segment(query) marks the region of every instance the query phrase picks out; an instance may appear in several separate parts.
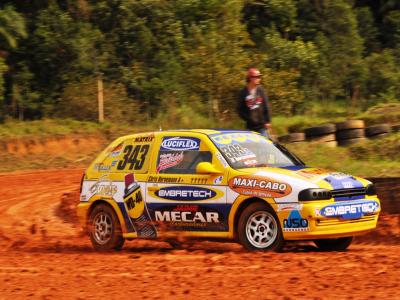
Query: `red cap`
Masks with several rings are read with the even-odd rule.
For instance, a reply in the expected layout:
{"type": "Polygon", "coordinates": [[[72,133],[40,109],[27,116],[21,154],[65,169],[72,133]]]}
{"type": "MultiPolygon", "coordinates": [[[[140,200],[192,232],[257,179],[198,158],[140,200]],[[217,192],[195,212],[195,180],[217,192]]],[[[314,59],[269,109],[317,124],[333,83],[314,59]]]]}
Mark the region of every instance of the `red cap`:
{"type": "Polygon", "coordinates": [[[252,68],[248,69],[247,77],[248,79],[252,77],[257,77],[261,76],[261,74],[259,70],[255,68],[252,68]]]}

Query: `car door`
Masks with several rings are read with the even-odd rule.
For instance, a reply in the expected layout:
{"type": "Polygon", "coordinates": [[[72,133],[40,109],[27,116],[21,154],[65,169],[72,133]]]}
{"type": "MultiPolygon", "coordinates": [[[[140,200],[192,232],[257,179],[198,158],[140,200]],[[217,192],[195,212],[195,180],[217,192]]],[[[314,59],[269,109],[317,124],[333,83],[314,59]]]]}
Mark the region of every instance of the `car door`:
{"type": "Polygon", "coordinates": [[[228,210],[226,195],[227,186],[225,170],[221,163],[215,156],[215,148],[206,135],[191,135],[187,133],[167,134],[161,137],[159,150],[152,169],[153,173],[148,176],[146,185],[147,193],[147,201],[152,218],[163,229],[175,231],[228,231],[228,210]],[[198,164],[205,162],[211,164],[217,172],[206,174],[201,174],[195,170],[198,164]]]}

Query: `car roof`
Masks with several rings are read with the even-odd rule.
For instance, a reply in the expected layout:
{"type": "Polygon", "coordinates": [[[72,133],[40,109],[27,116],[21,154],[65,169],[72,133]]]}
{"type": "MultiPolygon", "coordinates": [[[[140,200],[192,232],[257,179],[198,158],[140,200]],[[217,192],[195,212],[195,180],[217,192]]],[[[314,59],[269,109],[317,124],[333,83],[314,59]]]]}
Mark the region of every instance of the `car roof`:
{"type": "Polygon", "coordinates": [[[150,134],[158,135],[160,134],[165,135],[169,133],[173,133],[175,134],[181,132],[190,133],[198,133],[208,135],[228,133],[257,133],[250,131],[246,130],[226,129],[179,129],[175,130],[165,130],[149,132],[142,132],[124,136],[120,137],[120,139],[125,139],[142,135],[152,135],[150,134]]]}

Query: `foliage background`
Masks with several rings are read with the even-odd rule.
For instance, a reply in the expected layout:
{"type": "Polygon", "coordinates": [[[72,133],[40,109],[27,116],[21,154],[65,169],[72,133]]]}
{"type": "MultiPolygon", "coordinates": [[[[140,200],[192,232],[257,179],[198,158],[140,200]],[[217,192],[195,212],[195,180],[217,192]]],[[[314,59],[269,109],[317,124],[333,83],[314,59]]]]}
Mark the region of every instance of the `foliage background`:
{"type": "Polygon", "coordinates": [[[303,115],[319,116],[343,108],[342,116],[352,117],[385,103],[398,103],[400,98],[400,2],[395,0],[201,0],[36,0],[27,5],[23,0],[5,1],[0,3],[0,123],[10,119],[33,120],[48,118],[71,118],[84,121],[95,121],[97,117],[97,81],[100,76],[104,82],[106,120],[137,126],[145,124],[165,127],[217,127],[242,126],[235,113],[238,91],[245,83],[245,75],[248,67],[257,66],[264,75],[263,82],[270,97],[274,115],[280,120],[303,115]]]}

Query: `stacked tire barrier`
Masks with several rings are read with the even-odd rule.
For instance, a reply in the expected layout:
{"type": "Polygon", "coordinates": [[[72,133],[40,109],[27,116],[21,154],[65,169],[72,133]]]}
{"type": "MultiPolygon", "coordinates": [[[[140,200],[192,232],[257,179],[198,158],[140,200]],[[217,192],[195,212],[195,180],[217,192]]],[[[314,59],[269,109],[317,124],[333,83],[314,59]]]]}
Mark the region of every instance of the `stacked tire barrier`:
{"type": "Polygon", "coordinates": [[[365,135],[365,124],[363,120],[348,120],[348,121],[336,123],[337,132],[336,130],[336,138],[340,146],[347,146],[355,144],[366,140],[365,135]]]}
{"type": "Polygon", "coordinates": [[[349,120],[333,124],[326,124],[304,129],[304,133],[302,132],[290,133],[278,138],[279,142],[288,144],[289,143],[298,143],[306,141],[310,142],[321,143],[329,147],[344,146],[349,146],[364,141],[368,138],[372,139],[382,137],[392,132],[400,132],[400,124],[393,125],[385,124],[373,125],[366,128],[363,120],[349,120]]]}
{"type": "Polygon", "coordinates": [[[327,146],[332,147],[336,147],[337,145],[336,137],[335,136],[336,128],[335,124],[327,124],[323,125],[307,128],[304,131],[306,138],[307,141],[313,142],[322,143],[327,146]]]}
{"type": "Polygon", "coordinates": [[[366,133],[367,137],[371,138],[375,138],[384,136],[391,132],[391,128],[390,125],[386,124],[381,124],[377,125],[374,125],[366,128],[366,133]]]}

